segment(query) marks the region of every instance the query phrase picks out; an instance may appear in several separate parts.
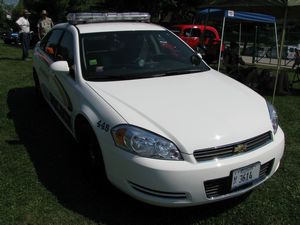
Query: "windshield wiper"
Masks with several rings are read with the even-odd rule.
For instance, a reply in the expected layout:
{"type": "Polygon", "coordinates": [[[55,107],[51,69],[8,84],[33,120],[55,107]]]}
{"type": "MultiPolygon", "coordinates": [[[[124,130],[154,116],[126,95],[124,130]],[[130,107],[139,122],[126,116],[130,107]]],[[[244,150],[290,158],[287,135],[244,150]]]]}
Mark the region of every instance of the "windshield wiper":
{"type": "Polygon", "coordinates": [[[131,74],[127,75],[106,75],[86,76],[86,79],[90,81],[109,81],[126,80],[134,79],[147,78],[152,76],[148,75],[138,74],[131,74]]]}
{"type": "Polygon", "coordinates": [[[109,81],[120,80],[120,77],[109,76],[105,75],[106,76],[101,75],[97,76],[97,75],[95,76],[86,76],[85,79],[91,81],[103,81],[101,80],[105,81],[109,81]]]}
{"type": "Polygon", "coordinates": [[[186,74],[193,73],[202,72],[202,70],[198,68],[199,69],[193,69],[179,70],[169,71],[165,72],[165,76],[176,75],[186,74]]]}
{"type": "Polygon", "coordinates": [[[177,75],[193,73],[202,72],[202,70],[198,68],[199,69],[193,69],[177,70],[167,71],[156,73],[142,73],[122,75],[111,75],[102,75],[86,76],[85,78],[90,81],[114,81],[121,80],[140,79],[144,78],[161,77],[166,76],[177,75]]]}

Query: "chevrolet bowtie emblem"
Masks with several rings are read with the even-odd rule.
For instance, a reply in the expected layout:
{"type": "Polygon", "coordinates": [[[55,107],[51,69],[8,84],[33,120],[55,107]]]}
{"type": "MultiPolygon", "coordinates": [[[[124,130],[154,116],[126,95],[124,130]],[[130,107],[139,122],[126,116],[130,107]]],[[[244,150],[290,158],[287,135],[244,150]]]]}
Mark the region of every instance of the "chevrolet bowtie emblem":
{"type": "Polygon", "coordinates": [[[235,148],[234,146],[233,152],[236,153],[241,153],[247,150],[247,145],[243,144],[241,144],[237,145],[235,148]]]}

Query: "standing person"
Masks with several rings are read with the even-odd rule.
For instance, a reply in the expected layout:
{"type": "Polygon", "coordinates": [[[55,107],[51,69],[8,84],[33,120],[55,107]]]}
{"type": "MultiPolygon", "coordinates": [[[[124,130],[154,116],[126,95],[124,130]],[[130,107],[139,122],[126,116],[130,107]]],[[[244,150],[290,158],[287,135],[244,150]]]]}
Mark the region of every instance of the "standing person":
{"type": "Polygon", "coordinates": [[[223,62],[226,68],[226,73],[231,77],[243,83],[252,88],[254,88],[257,84],[257,71],[256,67],[245,67],[246,64],[244,60],[239,55],[239,46],[236,42],[231,42],[230,44],[230,48],[225,51],[224,53],[223,62]],[[242,65],[243,67],[240,66],[242,65]]]}
{"type": "Polygon", "coordinates": [[[29,60],[28,56],[29,56],[30,39],[30,23],[28,19],[29,15],[31,14],[28,10],[24,9],[23,14],[23,16],[19,17],[16,23],[18,25],[20,38],[22,46],[22,53],[23,51],[22,58],[24,60],[29,60]]]}
{"type": "Polygon", "coordinates": [[[40,40],[45,36],[50,29],[54,26],[53,22],[51,18],[47,17],[47,12],[46,10],[42,10],[41,14],[42,18],[38,21],[37,27],[38,29],[38,36],[40,40]]]}
{"type": "Polygon", "coordinates": [[[292,67],[293,70],[294,68],[297,69],[297,68],[300,64],[300,49],[295,49],[295,59],[294,63],[292,67]]]}
{"type": "Polygon", "coordinates": [[[223,62],[226,68],[226,73],[230,76],[238,80],[242,79],[241,78],[240,69],[241,71],[240,65],[244,65],[246,64],[244,60],[240,57],[238,53],[239,49],[239,45],[235,42],[231,42],[230,45],[229,49],[225,49],[227,50],[224,52],[223,62]]]}

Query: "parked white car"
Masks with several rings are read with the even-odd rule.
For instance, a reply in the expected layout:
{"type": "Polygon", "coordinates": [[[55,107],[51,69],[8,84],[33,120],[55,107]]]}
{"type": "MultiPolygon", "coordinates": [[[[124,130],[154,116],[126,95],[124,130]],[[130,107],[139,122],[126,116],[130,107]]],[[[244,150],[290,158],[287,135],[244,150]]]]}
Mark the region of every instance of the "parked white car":
{"type": "Polygon", "coordinates": [[[46,101],[78,142],[84,146],[92,165],[103,165],[107,177],[111,183],[126,193],[141,201],[160,206],[177,207],[203,204],[230,198],[246,193],[270,178],[278,168],[284,151],[284,133],[278,125],[278,120],[275,108],[261,96],[242,84],[212,69],[187,45],[171,32],[165,28],[149,23],[150,15],[142,13],[110,13],[100,14],[79,13],[67,15],[70,22],[57,25],[35,46],[33,60],[33,74],[38,95],[46,101]]]}
{"type": "Polygon", "coordinates": [[[295,58],[295,53],[297,49],[300,49],[300,44],[296,45],[292,45],[286,46],[286,58],[290,60],[294,60],[295,58]]]}

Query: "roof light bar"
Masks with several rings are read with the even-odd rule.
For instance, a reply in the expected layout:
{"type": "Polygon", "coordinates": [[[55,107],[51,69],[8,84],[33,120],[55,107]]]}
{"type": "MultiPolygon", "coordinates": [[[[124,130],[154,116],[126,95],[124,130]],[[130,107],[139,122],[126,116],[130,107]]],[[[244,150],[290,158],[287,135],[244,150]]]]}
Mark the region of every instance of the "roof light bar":
{"type": "Polygon", "coordinates": [[[93,23],[102,22],[126,21],[131,21],[146,22],[150,22],[150,14],[148,13],[134,12],[128,12],[124,13],[70,13],[66,16],[69,23],[74,24],[93,23]]]}

